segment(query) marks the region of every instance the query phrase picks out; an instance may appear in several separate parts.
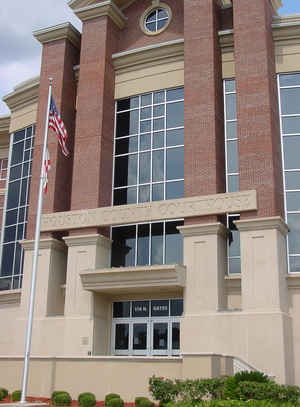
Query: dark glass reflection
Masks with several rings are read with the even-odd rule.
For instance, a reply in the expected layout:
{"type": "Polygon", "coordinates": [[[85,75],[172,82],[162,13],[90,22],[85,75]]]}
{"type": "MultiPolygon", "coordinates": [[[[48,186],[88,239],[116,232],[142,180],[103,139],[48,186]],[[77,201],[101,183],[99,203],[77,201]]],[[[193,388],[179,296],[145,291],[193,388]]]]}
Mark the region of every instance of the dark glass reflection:
{"type": "Polygon", "coordinates": [[[163,91],[157,91],[159,92],[154,92],[153,98],[153,102],[154,104],[163,103],[165,100],[165,92],[163,91]]]}
{"type": "Polygon", "coordinates": [[[284,159],[285,169],[298,169],[299,167],[299,160],[300,142],[300,137],[298,136],[284,136],[283,139],[284,155],[284,159]]]}
{"type": "Polygon", "coordinates": [[[170,182],[166,183],[166,198],[167,200],[171,199],[175,199],[182,198],[184,195],[184,182],[182,181],[178,181],[176,182],[170,182]]]}
{"type": "Polygon", "coordinates": [[[146,350],[147,348],[147,324],[133,324],[133,350],[146,350]]]}
{"type": "Polygon", "coordinates": [[[140,136],[140,151],[147,150],[151,149],[151,135],[149,132],[148,134],[144,134],[140,136]]]}
{"type": "Polygon", "coordinates": [[[300,271],[300,256],[289,256],[289,262],[290,270],[289,268],[290,273],[299,273],[300,271]]]}
{"type": "Polygon", "coordinates": [[[165,105],[163,104],[159,105],[157,105],[153,107],[153,116],[155,117],[164,116],[165,112],[165,105]]]}
{"type": "Polygon", "coordinates": [[[237,141],[229,141],[227,144],[227,169],[228,173],[236,173],[239,171],[238,164],[238,145],[237,141]]]}
{"type": "Polygon", "coordinates": [[[16,237],[16,226],[10,226],[5,228],[4,239],[4,243],[15,241],[16,237]]]}
{"type": "Polygon", "coordinates": [[[118,350],[128,350],[129,340],[129,324],[116,324],[115,331],[115,349],[118,350]]]}
{"type": "MultiPolygon", "coordinates": [[[[25,137],[25,129],[21,129],[23,130],[20,130],[14,133],[14,135],[13,142],[15,143],[24,139],[25,137]]],[[[30,137],[30,134],[29,135],[30,137]]]]}
{"type": "Polygon", "coordinates": [[[148,317],[149,315],[149,301],[133,301],[132,304],[132,316],[135,317],[148,317]]]}
{"type": "Polygon", "coordinates": [[[8,276],[13,274],[13,270],[14,252],[15,245],[14,243],[11,243],[3,245],[2,262],[1,272],[1,276],[8,276]]]}
{"type": "Polygon", "coordinates": [[[164,184],[153,184],[152,187],[152,201],[156,201],[163,200],[164,198],[164,184]]]}
{"type": "Polygon", "coordinates": [[[176,103],[171,103],[167,104],[167,128],[169,128],[180,127],[184,125],[184,103],[182,102],[174,102],[176,103]]]}
{"type": "Polygon", "coordinates": [[[183,313],[183,299],[172,299],[170,302],[170,315],[173,316],[181,316],[183,313]]]}
{"type": "Polygon", "coordinates": [[[13,145],[11,163],[11,165],[14,165],[22,162],[23,160],[24,142],[24,141],[13,145]]]}
{"type": "Polygon", "coordinates": [[[280,74],[279,77],[280,82],[280,86],[295,86],[299,85],[300,87],[300,73],[294,73],[292,74],[280,74]]]}
{"type": "Polygon", "coordinates": [[[286,193],[287,207],[287,211],[300,211],[300,192],[288,192],[286,193]]]}
{"type": "Polygon", "coordinates": [[[147,224],[138,225],[138,229],[137,256],[137,264],[140,265],[148,265],[149,263],[149,245],[150,225],[148,224],[147,224]]]}
{"type": "Polygon", "coordinates": [[[300,171],[292,171],[294,172],[288,171],[290,172],[285,172],[285,176],[286,188],[287,190],[291,189],[300,189],[300,171]]]}
{"type": "Polygon", "coordinates": [[[184,178],[184,151],[183,147],[180,147],[176,148],[168,149],[166,153],[166,161],[167,159],[166,166],[166,179],[169,180],[176,179],[180,179],[184,178]]]}
{"type": "Polygon", "coordinates": [[[165,237],[165,264],[182,264],[183,260],[183,241],[182,236],[177,229],[177,226],[183,225],[183,222],[166,222],[165,229],[166,236],[165,237]]]}
{"type": "Polygon", "coordinates": [[[8,209],[14,208],[18,207],[19,203],[20,185],[20,181],[16,181],[9,183],[8,189],[7,208],[8,209]]]}
{"type": "Polygon", "coordinates": [[[289,249],[289,253],[292,254],[297,254],[299,253],[300,241],[300,214],[288,214],[287,216],[287,220],[290,231],[288,234],[289,249]]]}
{"type": "Polygon", "coordinates": [[[153,148],[159,148],[164,147],[164,132],[157,132],[153,133],[153,148]]]}
{"type": "Polygon", "coordinates": [[[229,273],[232,274],[237,274],[241,273],[241,263],[240,258],[230,258],[229,261],[229,273]]]}
{"type": "Polygon", "coordinates": [[[113,242],[112,247],[112,267],[129,266],[135,266],[135,254],[136,232],[136,226],[134,225],[132,226],[128,226],[112,228],[112,238],[113,242]]]}
{"type": "Polygon", "coordinates": [[[158,317],[169,316],[169,300],[152,300],[151,303],[151,316],[154,317],[158,317]]]}
{"type": "Polygon", "coordinates": [[[156,350],[167,350],[168,346],[168,324],[166,323],[154,323],[153,326],[153,349],[156,350]]]}
{"type": "Polygon", "coordinates": [[[299,116],[297,117],[286,117],[282,119],[282,128],[283,134],[300,134],[300,118],[299,116]]]}
{"type": "Polygon", "coordinates": [[[283,115],[288,114],[300,114],[300,88],[293,88],[289,89],[281,89],[281,107],[282,113],[283,115]]]}
{"type": "Polygon", "coordinates": [[[179,350],[180,348],[180,323],[178,322],[173,322],[172,325],[172,349],[175,350],[179,350]]]}
{"type": "Polygon", "coordinates": [[[164,151],[162,150],[156,150],[158,151],[153,151],[152,156],[152,180],[153,182],[162,181],[164,180],[164,151]]]}
{"type": "Polygon", "coordinates": [[[7,226],[12,225],[17,223],[17,215],[18,211],[16,208],[15,210],[11,210],[6,212],[6,224],[7,226]]]}
{"type": "Polygon", "coordinates": [[[175,88],[177,89],[173,89],[167,90],[167,101],[171,101],[184,99],[184,88],[175,88]]]}
{"type": "Polygon", "coordinates": [[[172,130],[168,130],[167,133],[167,138],[166,142],[168,147],[170,146],[183,145],[184,143],[184,129],[176,129],[172,130]]]}
{"type": "Polygon", "coordinates": [[[228,226],[229,230],[228,245],[228,251],[229,251],[228,255],[231,257],[236,257],[240,256],[240,233],[234,223],[234,221],[239,220],[240,216],[228,216],[228,226]]]}
{"type": "Polygon", "coordinates": [[[150,200],[150,185],[143,185],[139,187],[139,197],[138,202],[140,203],[149,202],[150,200]]]}
{"type": "Polygon", "coordinates": [[[117,115],[116,132],[116,138],[135,134],[139,133],[138,132],[139,114],[139,110],[135,110],[128,112],[120,113],[117,115]]]}
{"type": "Polygon", "coordinates": [[[151,264],[163,264],[163,223],[153,223],[151,229],[151,264]]]}
{"type": "Polygon", "coordinates": [[[19,165],[12,167],[10,171],[10,181],[11,181],[21,178],[22,166],[23,165],[19,165]]]}
{"type": "Polygon", "coordinates": [[[128,187],[130,188],[126,188],[118,189],[114,190],[114,205],[116,205],[133,204],[137,202],[137,188],[135,187],[128,187]]]}
{"type": "Polygon", "coordinates": [[[138,149],[138,143],[137,136],[132,136],[134,137],[130,137],[122,139],[116,140],[116,155],[122,154],[126,154],[132,152],[136,152],[138,149]]]}
{"type": "Polygon", "coordinates": [[[141,184],[150,182],[150,167],[151,153],[149,152],[145,153],[141,153],[140,155],[139,170],[139,183],[141,184]]]}
{"type": "Polygon", "coordinates": [[[128,156],[116,157],[115,162],[115,172],[114,187],[118,187],[130,185],[135,185],[137,182],[137,154],[133,154],[128,156]]]}
{"type": "Polygon", "coordinates": [[[126,318],[130,317],[130,301],[127,301],[123,302],[114,302],[113,305],[113,317],[116,318],[126,318]]]}

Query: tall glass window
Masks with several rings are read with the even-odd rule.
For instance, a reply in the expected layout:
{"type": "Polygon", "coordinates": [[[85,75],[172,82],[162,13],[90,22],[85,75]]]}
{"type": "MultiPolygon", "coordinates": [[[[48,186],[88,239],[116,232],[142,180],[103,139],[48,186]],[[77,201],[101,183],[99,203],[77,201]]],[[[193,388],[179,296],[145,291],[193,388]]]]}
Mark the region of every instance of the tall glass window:
{"type": "Polygon", "coordinates": [[[184,91],[182,87],[177,89],[163,90],[120,100],[116,103],[116,124],[114,170],[113,204],[119,205],[179,198],[183,197],[184,161],[184,91]]]}
{"type": "Polygon", "coordinates": [[[289,268],[290,273],[300,273],[300,161],[299,157],[300,145],[300,73],[291,73],[289,74],[281,74],[278,76],[279,96],[279,102],[281,121],[281,133],[283,161],[285,200],[285,211],[286,221],[290,229],[287,241],[288,246],[289,268]]]}
{"type": "Polygon", "coordinates": [[[31,126],[14,133],[11,137],[11,149],[9,165],[7,197],[4,212],[4,227],[2,239],[3,240],[2,251],[2,260],[0,272],[0,290],[16,289],[21,287],[23,271],[23,250],[19,242],[26,237],[26,230],[27,222],[32,160],[35,126],[31,126]]]}
{"type": "MultiPolygon", "coordinates": [[[[224,106],[225,128],[225,147],[226,169],[226,192],[235,192],[239,191],[239,173],[238,150],[237,121],[236,93],[235,80],[224,80],[224,106]]],[[[227,214],[227,226],[229,231],[229,235],[227,243],[228,274],[236,274],[241,272],[240,245],[240,235],[234,223],[235,220],[239,220],[240,216],[239,214],[227,214]]]]}
{"type": "MultiPolygon", "coordinates": [[[[116,126],[115,137],[113,205],[133,204],[170,199],[175,199],[184,197],[184,88],[175,88],[148,93],[117,101],[116,106],[116,126]]],[[[112,250],[112,267],[128,266],[182,263],[182,238],[176,227],[183,224],[183,220],[176,220],[112,227],[112,234],[113,245],[112,250]]]]}

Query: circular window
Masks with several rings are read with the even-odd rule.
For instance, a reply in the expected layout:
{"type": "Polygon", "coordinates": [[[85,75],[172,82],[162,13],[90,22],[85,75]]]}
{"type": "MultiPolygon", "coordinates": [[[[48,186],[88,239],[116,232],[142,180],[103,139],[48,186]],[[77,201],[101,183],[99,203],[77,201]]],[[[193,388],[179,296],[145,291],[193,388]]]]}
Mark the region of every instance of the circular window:
{"type": "Polygon", "coordinates": [[[143,32],[148,35],[155,35],[160,33],[165,30],[168,26],[171,20],[172,15],[171,10],[167,4],[160,3],[159,6],[153,7],[148,8],[143,14],[140,20],[140,26],[143,32]]]}

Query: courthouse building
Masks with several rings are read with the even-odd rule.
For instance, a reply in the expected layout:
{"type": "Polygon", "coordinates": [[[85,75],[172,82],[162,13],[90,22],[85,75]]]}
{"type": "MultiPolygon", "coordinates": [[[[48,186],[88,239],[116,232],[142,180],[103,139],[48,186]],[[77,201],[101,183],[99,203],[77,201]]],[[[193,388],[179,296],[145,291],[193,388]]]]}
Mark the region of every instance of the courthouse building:
{"type": "Polygon", "coordinates": [[[300,15],[277,16],[282,0],[70,0],[69,6],[83,23],[81,34],[69,23],[35,31],[33,35],[43,46],[40,77],[22,83],[3,99],[12,113],[0,119],[0,178],[2,217],[0,288],[0,385],[13,390],[20,387],[32,269],[35,222],[48,94],[49,77],[53,77],[53,96],[68,131],[69,158],[62,154],[55,134],[50,130],[48,144],[52,166],[49,176],[48,192],[44,197],[28,395],[48,395],[55,389],[69,390],[74,398],[82,391],[94,391],[100,400],[110,391],[119,392],[127,402],[147,393],[147,379],[154,374],[173,378],[214,377],[245,369],[257,369],[275,377],[278,382],[300,385],[300,231],[300,15]]]}

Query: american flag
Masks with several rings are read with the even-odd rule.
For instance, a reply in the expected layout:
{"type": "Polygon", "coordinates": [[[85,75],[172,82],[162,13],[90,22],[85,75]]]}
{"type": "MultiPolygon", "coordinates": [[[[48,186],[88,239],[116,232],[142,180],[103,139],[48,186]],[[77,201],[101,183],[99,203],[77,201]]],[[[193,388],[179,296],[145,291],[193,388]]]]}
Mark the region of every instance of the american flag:
{"type": "Polygon", "coordinates": [[[68,136],[65,126],[55,105],[53,97],[51,96],[50,108],[49,115],[49,128],[53,129],[56,132],[61,149],[62,153],[66,156],[70,155],[69,154],[69,150],[67,148],[66,143],[68,136]]]}
{"type": "Polygon", "coordinates": [[[43,175],[43,192],[46,193],[47,193],[48,187],[48,173],[51,168],[51,166],[50,157],[49,152],[47,147],[46,153],[45,160],[44,158],[43,175]]]}

